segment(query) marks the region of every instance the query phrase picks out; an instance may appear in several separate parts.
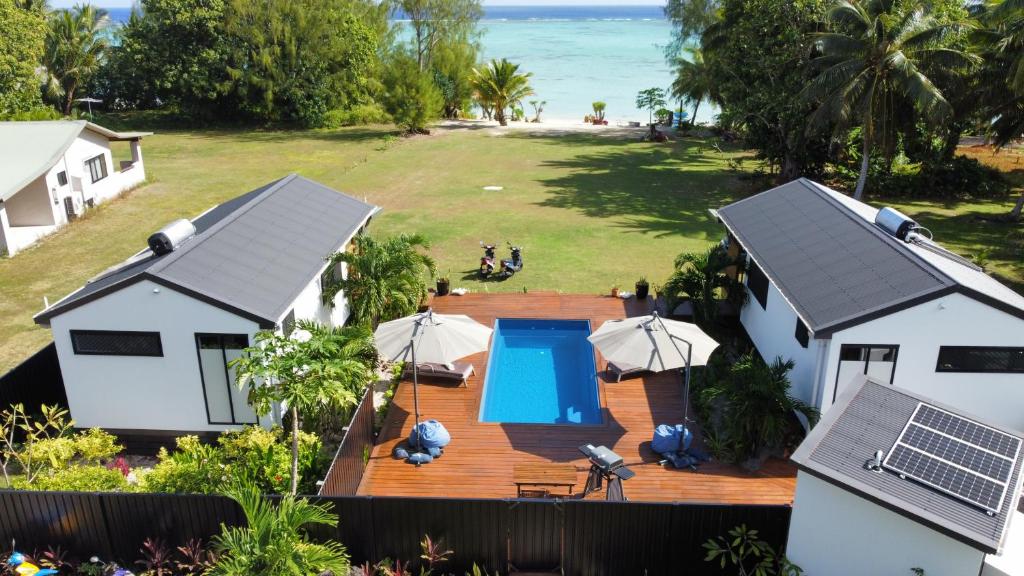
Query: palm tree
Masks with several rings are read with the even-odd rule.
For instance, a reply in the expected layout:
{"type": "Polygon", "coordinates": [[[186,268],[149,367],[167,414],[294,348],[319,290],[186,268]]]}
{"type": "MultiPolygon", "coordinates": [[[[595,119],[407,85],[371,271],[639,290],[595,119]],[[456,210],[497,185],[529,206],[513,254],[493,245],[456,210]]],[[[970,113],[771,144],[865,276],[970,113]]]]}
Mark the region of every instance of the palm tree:
{"type": "Polygon", "coordinates": [[[271,413],[275,405],[285,405],[290,413],[292,437],[291,493],[296,494],[298,485],[298,470],[300,415],[328,408],[343,408],[356,405],[370,377],[373,358],[371,334],[366,327],[340,329],[327,327],[302,319],[296,325],[296,331],[289,336],[276,332],[265,331],[256,334],[254,345],[246,349],[244,354],[230,363],[236,374],[236,384],[241,388],[249,387],[249,402],[261,417],[271,413]]]}
{"type": "Polygon", "coordinates": [[[58,103],[58,107],[66,116],[71,113],[77,90],[88,82],[104,63],[110,47],[109,38],[105,30],[109,23],[108,11],[85,4],[62,10],[51,13],[43,58],[46,77],[46,94],[58,103]]]}
{"type": "Polygon", "coordinates": [[[694,319],[703,328],[711,330],[718,313],[719,296],[724,294],[738,309],[743,303],[746,292],[742,285],[732,277],[725,273],[730,266],[736,265],[736,261],[730,257],[724,248],[717,244],[700,253],[690,252],[679,253],[674,262],[676,270],[665,283],[663,289],[670,312],[684,298],[689,298],[693,306],[694,319]]]}
{"type": "Polygon", "coordinates": [[[338,293],[343,291],[348,298],[351,311],[357,321],[366,323],[375,328],[380,322],[415,313],[427,290],[424,278],[425,274],[434,275],[436,268],[433,260],[420,249],[429,249],[429,243],[423,236],[402,234],[382,241],[363,235],[356,237],[353,251],[335,253],[329,258],[332,265],[343,264],[347,267],[347,275],[331,278],[323,291],[324,305],[333,306],[338,293]]]}
{"type": "Polygon", "coordinates": [[[911,107],[927,122],[938,125],[951,114],[951,107],[941,92],[922,70],[944,70],[965,69],[976,63],[976,58],[962,51],[947,47],[944,40],[968,29],[965,22],[941,22],[930,12],[929,5],[919,1],[897,2],[890,0],[842,0],[828,12],[827,18],[834,31],[815,34],[814,48],[820,55],[812,60],[813,69],[819,72],[804,90],[802,96],[818,105],[809,122],[809,131],[832,123],[837,132],[848,128],[852,123],[859,122],[862,130],[863,148],[860,173],[854,195],[858,200],[863,196],[872,148],[891,143],[900,109],[911,107]]]}
{"type": "Polygon", "coordinates": [[[318,543],[311,540],[305,530],[305,526],[314,525],[337,527],[338,517],[333,513],[331,503],[317,504],[287,494],[275,505],[261,495],[258,488],[252,485],[237,485],[225,493],[239,504],[247,520],[246,525],[237,527],[221,524],[221,534],[213,537],[212,544],[218,558],[205,574],[216,576],[246,576],[260,574],[303,576],[328,572],[340,575],[349,573],[350,561],[345,549],[340,543],[333,541],[318,543]]]}
{"type": "Polygon", "coordinates": [[[695,126],[696,117],[700,104],[705,100],[713,102],[719,100],[715,85],[715,79],[708,65],[705,63],[702,50],[698,47],[686,47],[685,52],[691,57],[677,59],[676,77],[671,86],[672,96],[684,103],[693,105],[693,113],[691,119],[691,126],[695,126]]]}
{"type": "Polygon", "coordinates": [[[493,107],[495,118],[501,126],[507,126],[506,107],[517,105],[523,98],[535,94],[528,82],[533,73],[519,73],[519,64],[514,64],[503,58],[499,61],[495,59],[482,69],[474,69],[472,83],[478,99],[485,104],[493,107]]]}

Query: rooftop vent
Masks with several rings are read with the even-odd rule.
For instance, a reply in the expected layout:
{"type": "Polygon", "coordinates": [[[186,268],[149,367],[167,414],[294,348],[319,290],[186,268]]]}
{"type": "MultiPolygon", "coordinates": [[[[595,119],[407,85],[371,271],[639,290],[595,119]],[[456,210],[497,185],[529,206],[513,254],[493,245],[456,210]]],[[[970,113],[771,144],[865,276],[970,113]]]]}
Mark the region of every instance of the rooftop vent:
{"type": "Polygon", "coordinates": [[[186,219],[179,219],[169,224],[150,236],[148,239],[148,244],[153,253],[159,256],[172,252],[186,241],[196,235],[196,229],[192,222],[186,219]]]}
{"type": "Polygon", "coordinates": [[[891,235],[901,240],[907,241],[908,234],[920,227],[915,221],[897,210],[889,207],[882,207],[875,216],[875,224],[891,235]]]}

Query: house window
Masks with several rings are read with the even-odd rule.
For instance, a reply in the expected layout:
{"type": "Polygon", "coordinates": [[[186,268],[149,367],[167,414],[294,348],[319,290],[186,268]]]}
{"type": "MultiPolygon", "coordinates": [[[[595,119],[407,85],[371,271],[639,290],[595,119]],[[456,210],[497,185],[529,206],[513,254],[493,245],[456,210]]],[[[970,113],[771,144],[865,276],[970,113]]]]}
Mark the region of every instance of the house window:
{"type": "Polygon", "coordinates": [[[941,372],[1007,373],[1024,373],[1024,348],[1016,347],[978,347],[956,346],[941,346],[939,352],[936,371],[941,372]]]}
{"type": "Polygon", "coordinates": [[[86,161],[85,166],[91,177],[91,182],[95,183],[107,177],[107,168],[105,160],[105,155],[101,154],[86,161]]]}
{"type": "Polygon", "coordinates": [[[809,330],[798,316],[796,323],[795,338],[803,348],[807,348],[809,344],[809,330]]]}
{"type": "Polygon", "coordinates": [[[325,291],[334,281],[339,280],[343,278],[343,263],[339,262],[327,267],[321,275],[320,280],[321,292],[325,291]]]}
{"type": "Polygon", "coordinates": [[[864,374],[880,382],[893,383],[899,346],[895,345],[875,345],[843,344],[840,349],[840,357],[834,389],[832,402],[834,403],[839,394],[839,388],[847,386],[856,374],[864,374]]]}
{"type": "Polygon", "coordinates": [[[61,171],[57,173],[57,181],[60,186],[65,186],[68,182],[67,175],[66,171],[61,171]]]}
{"type": "Polygon", "coordinates": [[[240,390],[236,383],[236,373],[234,368],[230,365],[231,361],[242,356],[248,344],[248,337],[244,334],[211,334],[201,333],[196,335],[196,341],[203,392],[209,424],[257,424],[258,419],[253,409],[248,402],[248,388],[240,390]]]}
{"type": "Polygon", "coordinates": [[[163,357],[162,345],[159,332],[113,331],[85,330],[71,330],[70,334],[73,352],[77,355],[149,356],[154,357],[163,357]]]}
{"type": "Polygon", "coordinates": [[[750,290],[763,309],[766,309],[769,284],[769,280],[753,259],[750,259],[747,275],[747,286],[750,290]]]}
{"type": "Polygon", "coordinates": [[[295,312],[293,308],[285,318],[282,323],[282,332],[285,337],[289,337],[294,330],[295,324],[296,323],[295,316],[295,312]]]}

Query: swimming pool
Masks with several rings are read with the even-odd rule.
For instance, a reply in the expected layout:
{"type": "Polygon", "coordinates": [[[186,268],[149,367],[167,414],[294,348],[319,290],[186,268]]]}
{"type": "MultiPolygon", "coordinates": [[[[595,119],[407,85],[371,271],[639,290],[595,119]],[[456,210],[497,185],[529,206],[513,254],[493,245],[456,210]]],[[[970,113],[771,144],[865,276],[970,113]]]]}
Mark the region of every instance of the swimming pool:
{"type": "Polygon", "coordinates": [[[593,347],[586,338],[590,333],[589,321],[580,320],[497,319],[481,403],[480,422],[553,424],[600,424],[602,420],[593,347]]]}

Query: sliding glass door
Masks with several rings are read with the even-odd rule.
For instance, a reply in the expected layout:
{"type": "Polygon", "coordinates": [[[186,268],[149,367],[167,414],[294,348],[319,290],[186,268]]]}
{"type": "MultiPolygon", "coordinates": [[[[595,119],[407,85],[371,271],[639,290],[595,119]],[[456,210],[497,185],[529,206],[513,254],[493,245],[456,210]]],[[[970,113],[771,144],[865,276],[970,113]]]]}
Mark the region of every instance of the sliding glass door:
{"type": "Polygon", "coordinates": [[[254,411],[247,402],[248,389],[240,390],[235,384],[235,370],[227,365],[233,360],[241,356],[248,343],[248,337],[243,334],[195,334],[202,382],[209,424],[255,424],[259,421],[254,411]]]}

